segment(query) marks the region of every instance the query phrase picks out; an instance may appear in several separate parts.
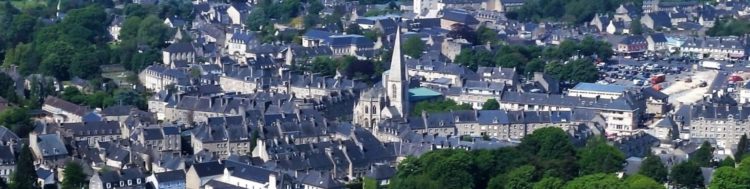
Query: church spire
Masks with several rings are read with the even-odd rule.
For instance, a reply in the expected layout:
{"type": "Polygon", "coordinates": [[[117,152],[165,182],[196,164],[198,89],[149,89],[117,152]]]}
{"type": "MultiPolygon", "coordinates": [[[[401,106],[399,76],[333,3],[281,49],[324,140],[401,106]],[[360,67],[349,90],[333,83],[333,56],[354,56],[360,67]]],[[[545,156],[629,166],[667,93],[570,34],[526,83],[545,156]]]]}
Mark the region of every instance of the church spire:
{"type": "Polygon", "coordinates": [[[405,69],[403,64],[404,64],[403,56],[401,50],[401,34],[400,27],[398,27],[396,32],[395,39],[392,56],[388,79],[390,81],[403,81],[407,80],[406,77],[405,69]]]}

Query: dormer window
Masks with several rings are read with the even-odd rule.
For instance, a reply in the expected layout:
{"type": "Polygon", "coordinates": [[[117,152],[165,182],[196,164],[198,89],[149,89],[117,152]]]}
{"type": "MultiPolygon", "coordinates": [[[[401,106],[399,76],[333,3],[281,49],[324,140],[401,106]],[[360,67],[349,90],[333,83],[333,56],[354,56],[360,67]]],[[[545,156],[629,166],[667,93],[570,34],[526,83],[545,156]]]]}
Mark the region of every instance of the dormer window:
{"type": "Polygon", "coordinates": [[[124,186],[124,181],[120,181],[120,186],[124,186]]]}
{"type": "Polygon", "coordinates": [[[127,180],[128,186],[132,185],[132,180],[127,180]]]}
{"type": "Polygon", "coordinates": [[[106,183],[106,188],[112,188],[111,184],[110,183],[106,183]]]}

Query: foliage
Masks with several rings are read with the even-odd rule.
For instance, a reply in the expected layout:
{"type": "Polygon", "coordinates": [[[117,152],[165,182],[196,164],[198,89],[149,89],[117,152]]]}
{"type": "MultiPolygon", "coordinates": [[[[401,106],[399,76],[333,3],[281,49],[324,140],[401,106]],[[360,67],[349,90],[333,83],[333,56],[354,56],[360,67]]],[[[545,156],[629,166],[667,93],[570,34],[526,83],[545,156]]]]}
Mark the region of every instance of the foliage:
{"type": "Polygon", "coordinates": [[[750,186],[750,173],[746,172],[740,171],[732,167],[720,167],[713,172],[713,176],[709,188],[746,188],[750,186]]]}
{"type": "Polygon", "coordinates": [[[507,182],[504,188],[509,189],[527,189],[533,187],[533,180],[535,180],[534,176],[535,168],[529,165],[525,165],[510,171],[507,176],[507,182]]]}
{"type": "Polygon", "coordinates": [[[750,21],[742,19],[728,18],[730,19],[720,19],[716,22],[712,28],[710,28],[706,31],[706,35],[713,36],[743,36],[748,33],[750,33],[750,21]]]}
{"type": "Polygon", "coordinates": [[[630,22],[629,30],[630,34],[637,35],[642,35],[643,31],[643,27],[639,19],[635,19],[630,22]]]}
{"type": "Polygon", "coordinates": [[[749,147],[750,149],[750,145],[748,142],[748,138],[746,134],[743,134],[740,139],[737,146],[737,149],[734,155],[734,159],[738,160],[736,161],[741,161],[745,154],[747,154],[749,147]]]}
{"type": "Polygon", "coordinates": [[[597,174],[588,175],[576,178],[568,182],[563,188],[566,189],[599,189],[603,188],[612,189],[623,189],[628,188],[613,174],[609,174],[599,173],[597,174]]]}
{"type": "Polygon", "coordinates": [[[63,172],[64,178],[63,182],[62,183],[62,189],[74,189],[81,188],[85,187],[88,182],[88,181],[81,165],[77,163],[73,162],[68,162],[70,163],[67,163],[63,172]]]}
{"type": "Polygon", "coordinates": [[[363,189],[378,189],[379,187],[378,183],[375,179],[369,178],[364,178],[362,183],[363,189]]]}
{"type": "Polygon", "coordinates": [[[725,159],[720,162],[719,163],[718,167],[730,167],[734,168],[736,165],[736,164],[735,160],[731,157],[726,157],[725,159]]]}
{"type": "Polygon", "coordinates": [[[712,161],[713,157],[713,148],[709,142],[708,141],[704,141],[700,147],[700,148],[696,150],[689,160],[696,163],[699,166],[703,167],[707,167],[711,166],[712,161]]]}
{"type": "Polygon", "coordinates": [[[576,176],[572,174],[578,172],[578,168],[576,164],[576,151],[567,133],[558,128],[547,127],[536,130],[531,134],[523,138],[521,143],[518,147],[519,151],[527,155],[531,164],[538,168],[538,175],[542,175],[545,177],[551,176],[566,179],[570,179],[576,176]]]}
{"type": "Polygon", "coordinates": [[[564,41],[560,46],[555,47],[553,46],[544,48],[532,46],[506,45],[501,46],[492,52],[482,49],[469,49],[463,50],[456,57],[454,62],[475,70],[481,66],[500,66],[506,68],[516,68],[517,73],[524,73],[529,74],[535,72],[543,71],[562,80],[572,82],[595,82],[598,78],[598,70],[593,62],[598,59],[607,60],[613,55],[611,45],[606,42],[596,40],[590,37],[586,37],[578,43],[571,40],[564,41]],[[582,58],[571,60],[564,64],[554,61],[559,60],[566,60],[578,55],[582,56],[582,58]]]}
{"type": "Polygon", "coordinates": [[[666,189],[663,185],[649,177],[637,174],[627,177],[628,178],[624,181],[628,188],[631,189],[666,189]]]}
{"type": "Polygon", "coordinates": [[[116,57],[119,61],[126,69],[134,71],[140,71],[149,65],[153,62],[161,60],[157,50],[166,46],[165,41],[169,39],[170,33],[169,29],[160,19],[153,15],[146,15],[145,17],[133,16],[127,17],[123,23],[120,35],[121,43],[113,50],[118,56],[116,57]]]}
{"type": "Polygon", "coordinates": [[[29,189],[38,188],[36,185],[36,180],[37,176],[33,162],[34,161],[31,150],[27,145],[23,145],[18,156],[18,160],[16,162],[16,166],[11,179],[9,186],[10,189],[29,189]]]}
{"type": "Polygon", "coordinates": [[[349,24],[346,29],[345,32],[348,34],[362,34],[362,30],[359,26],[358,24],[349,24]]]}
{"type": "Polygon", "coordinates": [[[483,25],[476,29],[478,41],[481,44],[497,44],[501,41],[498,40],[498,36],[497,32],[483,25]]]}
{"type": "Polygon", "coordinates": [[[545,177],[538,182],[534,184],[533,189],[560,189],[564,186],[565,182],[562,180],[558,178],[554,177],[545,177]]]}
{"type": "Polygon", "coordinates": [[[692,161],[687,161],[674,165],[670,174],[671,183],[679,188],[683,187],[690,188],[697,188],[703,186],[704,179],[702,175],[702,172],[699,165],[692,161]]]}
{"type": "Polygon", "coordinates": [[[457,104],[455,101],[448,99],[444,100],[432,101],[423,101],[416,104],[412,110],[412,115],[417,116],[422,115],[423,111],[430,113],[435,112],[443,112],[453,110],[470,110],[472,109],[471,105],[467,104],[457,104]]]}
{"type": "Polygon", "coordinates": [[[609,12],[613,12],[623,0],[530,0],[525,2],[523,6],[519,10],[513,11],[514,15],[517,15],[518,19],[527,21],[536,20],[558,20],[578,24],[590,21],[596,13],[609,12]]]}
{"type": "Polygon", "coordinates": [[[477,44],[479,43],[478,38],[476,31],[465,25],[456,23],[458,24],[453,24],[450,31],[448,32],[446,36],[450,38],[457,39],[464,39],[469,42],[473,44],[477,44]]]}
{"type": "Polygon", "coordinates": [[[489,99],[485,102],[484,102],[482,106],[482,110],[498,110],[500,108],[500,104],[499,103],[496,99],[492,98],[494,99],[489,99]]]}
{"type": "Polygon", "coordinates": [[[26,137],[33,128],[31,118],[28,113],[28,109],[24,107],[11,107],[0,113],[0,125],[4,126],[15,133],[20,137],[26,137]]]}
{"type": "Polygon", "coordinates": [[[603,137],[596,137],[589,140],[585,147],[578,153],[579,157],[578,162],[582,174],[605,173],[613,173],[622,170],[623,166],[623,162],[625,162],[625,155],[615,147],[608,144],[603,137]]]}
{"type": "Polygon", "coordinates": [[[639,174],[649,177],[657,181],[658,182],[666,182],[667,180],[668,171],[667,169],[659,157],[655,155],[651,154],[647,155],[641,164],[641,166],[639,172],[639,174]]]}
{"type": "Polygon", "coordinates": [[[417,59],[421,57],[426,47],[424,43],[419,37],[415,36],[414,36],[407,39],[402,46],[403,52],[403,54],[413,58],[417,59]]]}

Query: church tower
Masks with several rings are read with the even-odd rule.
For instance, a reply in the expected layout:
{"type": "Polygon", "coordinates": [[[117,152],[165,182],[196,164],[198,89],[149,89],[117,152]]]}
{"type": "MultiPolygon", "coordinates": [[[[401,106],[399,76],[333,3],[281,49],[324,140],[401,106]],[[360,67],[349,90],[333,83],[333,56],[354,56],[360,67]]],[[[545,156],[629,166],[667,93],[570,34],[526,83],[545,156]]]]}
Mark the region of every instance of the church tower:
{"type": "Polygon", "coordinates": [[[406,68],[404,64],[403,56],[401,50],[401,33],[400,28],[397,28],[391,61],[390,68],[387,78],[387,85],[385,90],[391,106],[399,113],[402,118],[406,119],[409,115],[409,105],[408,90],[409,80],[407,79],[406,68]]]}

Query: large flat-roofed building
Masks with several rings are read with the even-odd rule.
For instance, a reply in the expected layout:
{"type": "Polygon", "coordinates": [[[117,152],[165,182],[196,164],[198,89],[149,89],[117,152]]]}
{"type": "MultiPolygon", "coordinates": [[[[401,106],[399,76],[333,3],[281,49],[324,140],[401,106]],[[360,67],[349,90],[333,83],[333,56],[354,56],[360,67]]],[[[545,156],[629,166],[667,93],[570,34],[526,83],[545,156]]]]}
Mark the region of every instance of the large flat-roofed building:
{"type": "Polygon", "coordinates": [[[624,93],[624,92],[628,90],[627,87],[618,85],[606,85],[591,83],[582,83],[577,84],[574,88],[568,90],[568,96],[584,97],[589,98],[594,98],[613,99],[621,97],[624,93]]]}

